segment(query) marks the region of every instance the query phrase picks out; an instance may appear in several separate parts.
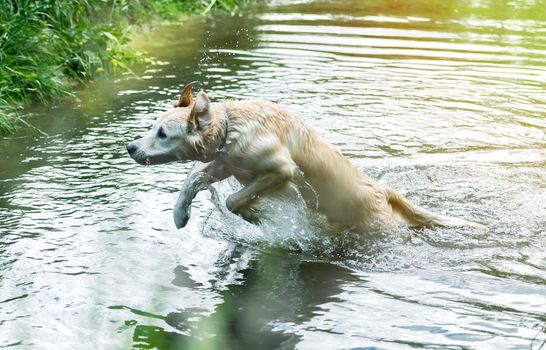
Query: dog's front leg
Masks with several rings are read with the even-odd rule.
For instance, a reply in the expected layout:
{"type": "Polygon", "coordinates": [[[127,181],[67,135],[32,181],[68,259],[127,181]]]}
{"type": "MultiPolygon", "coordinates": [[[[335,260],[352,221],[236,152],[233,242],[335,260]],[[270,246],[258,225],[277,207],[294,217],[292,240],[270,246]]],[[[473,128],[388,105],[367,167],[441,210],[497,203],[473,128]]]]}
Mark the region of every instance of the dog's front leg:
{"type": "Polygon", "coordinates": [[[173,212],[173,216],[177,229],[184,227],[187,223],[191,214],[191,204],[198,192],[206,189],[213,183],[223,180],[231,175],[223,163],[215,161],[206,164],[189,175],[183,185],[173,212]]]}
{"type": "Polygon", "coordinates": [[[286,165],[262,175],[258,176],[238,192],[232,194],[227,198],[226,203],[227,208],[232,212],[242,217],[247,221],[255,223],[259,222],[259,218],[250,206],[263,194],[278,189],[292,179],[294,171],[292,166],[286,165]]]}

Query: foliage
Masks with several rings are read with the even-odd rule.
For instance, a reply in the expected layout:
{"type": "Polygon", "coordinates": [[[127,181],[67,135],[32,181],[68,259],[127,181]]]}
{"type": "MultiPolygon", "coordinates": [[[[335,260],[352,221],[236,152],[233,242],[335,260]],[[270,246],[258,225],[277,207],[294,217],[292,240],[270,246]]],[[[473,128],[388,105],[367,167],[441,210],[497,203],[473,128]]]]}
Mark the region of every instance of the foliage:
{"type": "Polygon", "coordinates": [[[131,63],[140,59],[139,54],[128,47],[128,25],[149,22],[150,18],[172,20],[183,14],[195,14],[213,11],[225,11],[233,13],[250,0],[6,0],[0,2],[0,133],[14,132],[17,124],[19,110],[33,101],[44,103],[60,97],[72,95],[71,85],[85,83],[98,76],[111,73],[117,70],[128,70],[131,63]]]}

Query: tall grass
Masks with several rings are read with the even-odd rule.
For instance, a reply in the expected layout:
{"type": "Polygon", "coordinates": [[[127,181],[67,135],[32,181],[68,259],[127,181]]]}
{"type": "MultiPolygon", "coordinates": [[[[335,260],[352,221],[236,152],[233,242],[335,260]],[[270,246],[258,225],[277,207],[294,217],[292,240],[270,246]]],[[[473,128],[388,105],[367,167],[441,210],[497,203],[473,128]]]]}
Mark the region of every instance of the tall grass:
{"type": "Polygon", "coordinates": [[[140,24],[157,19],[174,19],[183,14],[195,14],[219,11],[236,12],[251,0],[1,0],[0,5],[0,135],[16,131],[21,109],[33,101],[44,103],[63,96],[69,96],[73,94],[71,87],[75,84],[82,84],[98,76],[111,73],[117,70],[128,70],[131,63],[139,59],[139,54],[129,48],[127,44],[129,39],[127,29],[130,24],[140,24]]]}

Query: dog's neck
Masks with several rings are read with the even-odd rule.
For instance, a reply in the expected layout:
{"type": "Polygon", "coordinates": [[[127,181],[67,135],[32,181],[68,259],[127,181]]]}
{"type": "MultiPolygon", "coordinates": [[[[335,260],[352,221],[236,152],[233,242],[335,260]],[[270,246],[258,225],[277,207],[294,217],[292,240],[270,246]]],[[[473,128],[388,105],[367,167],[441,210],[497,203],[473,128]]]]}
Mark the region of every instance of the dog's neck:
{"type": "Polygon", "coordinates": [[[212,137],[210,138],[210,142],[207,143],[202,154],[197,154],[197,160],[205,163],[210,162],[216,159],[219,153],[225,154],[226,152],[224,148],[227,141],[229,124],[227,111],[224,108],[221,107],[217,108],[215,117],[219,119],[211,126],[215,129],[212,132],[212,137]]]}
{"type": "Polygon", "coordinates": [[[222,137],[220,145],[217,147],[217,151],[221,151],[223,150],[225,146],[227,141],[229,124],[228,119],[226,114],[223,119],[221,121],[221,131],[222,137]]]}

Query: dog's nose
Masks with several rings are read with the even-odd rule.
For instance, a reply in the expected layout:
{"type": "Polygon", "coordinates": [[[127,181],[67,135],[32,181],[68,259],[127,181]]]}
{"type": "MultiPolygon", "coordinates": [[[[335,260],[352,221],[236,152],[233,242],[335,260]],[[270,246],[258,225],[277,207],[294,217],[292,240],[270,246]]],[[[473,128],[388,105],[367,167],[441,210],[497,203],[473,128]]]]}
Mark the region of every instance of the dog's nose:
{"type": "Polygon", "coordinates": [[[130,142],[132,143],[127,144],[127,150],[130,156],[131,155],[136,151],[138,147],[135,142],[130,142]]]}

